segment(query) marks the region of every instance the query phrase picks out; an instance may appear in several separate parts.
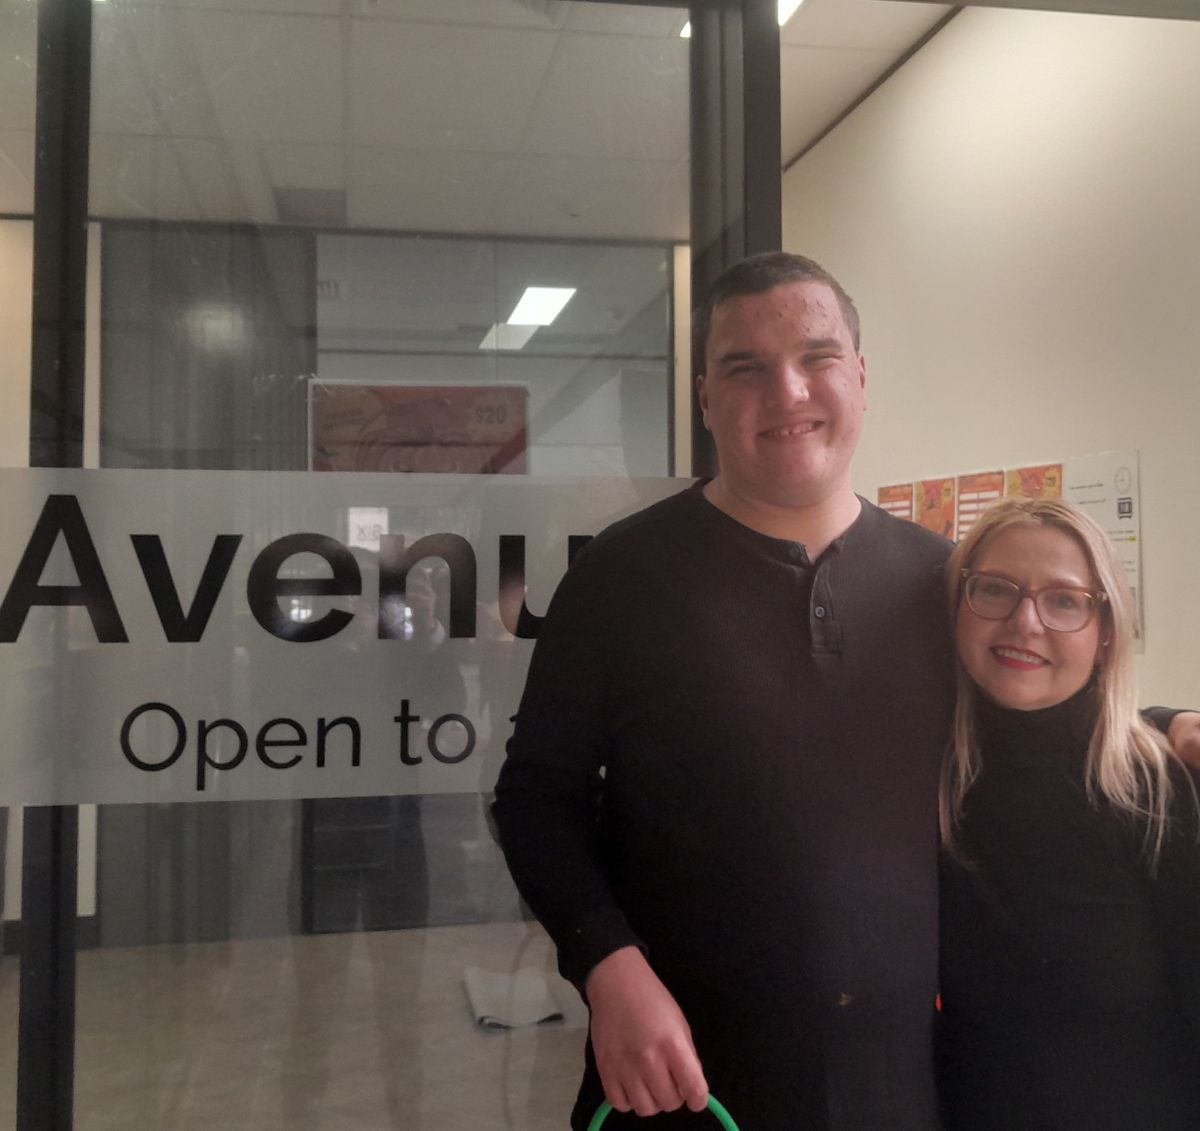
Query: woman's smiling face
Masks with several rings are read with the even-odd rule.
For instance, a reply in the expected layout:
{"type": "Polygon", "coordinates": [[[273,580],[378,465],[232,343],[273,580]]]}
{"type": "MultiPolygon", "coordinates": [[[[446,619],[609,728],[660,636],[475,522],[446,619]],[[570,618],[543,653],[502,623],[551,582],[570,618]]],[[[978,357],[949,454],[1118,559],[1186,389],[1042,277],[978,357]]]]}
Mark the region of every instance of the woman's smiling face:
{"type": "MultiPolygon", "coordinates": [[[[961,600],[957,616],[957,644],[959,656],[968,674],[989,698],[1003,706],[1019,710],[1037,710],[1065,701],[1087,684],[1100,657],[1101,617],[1097,614],[1080,630],[1073,632],[1052,631],[1041,623],[1033,599],[1025,597],[1006,619],[992,620],[978,616],[961,600]]],[[[1083,548],[1072,536],[1054,527],[1031,522],[1007,527],[987,540],[971,565],[971,571],[998,575],[1032,591],[1058,586],[1095,590],[1099,588],[1083,548]]]]}

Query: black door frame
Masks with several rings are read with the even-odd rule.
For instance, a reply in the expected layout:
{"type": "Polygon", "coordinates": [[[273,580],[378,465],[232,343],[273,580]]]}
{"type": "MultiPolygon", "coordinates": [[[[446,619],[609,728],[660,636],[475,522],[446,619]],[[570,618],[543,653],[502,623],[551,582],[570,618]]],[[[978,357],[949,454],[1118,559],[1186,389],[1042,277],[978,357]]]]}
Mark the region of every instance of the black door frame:
{"type": "MultiPolygon", "coordinates": [[[[82,467],[83,441],[88,162],[90,134],[91,0],[38,0],[34,202],[30,452],[31,467],[82,467]]],[[[71,806],[31,806],[24,809],[16,1123],[20,1131],[69,1131],[73,1117],[78,808],[71,806]]],[[[65,651],[65,640],[54,644],[65,651]]]]}

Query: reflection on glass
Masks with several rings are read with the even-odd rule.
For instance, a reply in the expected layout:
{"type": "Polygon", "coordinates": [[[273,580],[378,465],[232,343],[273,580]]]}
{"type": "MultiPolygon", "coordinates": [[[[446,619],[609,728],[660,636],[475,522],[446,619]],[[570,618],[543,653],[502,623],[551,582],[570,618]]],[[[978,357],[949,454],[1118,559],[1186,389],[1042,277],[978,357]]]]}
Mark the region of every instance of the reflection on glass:
{"type": "MultiPolygon", "coordinates": [[[[670,310],[670,250],[667,246],[420,238],[328,234],[318,237],[317,376],[314,405],[327,404],[340,425],[339,441],[355,450],[339,453],[338,469],[489,470],[538,474],[665,475],[669,469],[670,310]],[[447,445],[459,434],[460,463],[451,463],[452,453],[432,451],[423,437],[398,422],[396,405],[406,386],[421,389],[433,421],[442,411],[447,445]],[[545,325],[519,325],[523,336],[501,343],[487,340],[507,324],[532,286],[573,292],[568,303],[545,325]],[[393,424],[389,464],[372,423],[381,419],[393,424]],[[460,462],[464,440],[483,453],[472,464],[460,462]]],[[[317,431],[323,414],[313,416],[314,467],[331,456],[317,431]]]]}
{"type": "Polygon", "coordinates": [[[28,465],[29,444],[32,301],[34,142],[36,78],[36,7],[32,0],[17,0],[0,5],[0,467],[19,467],[28,465]]]}
{"type": "Polygon", "coordinates": [[[95,216],[579,239],[686,240],[688,220],[687,44],[678,38],[679,9],[527,0],[380,0],[346,10],[334,0],[236,10],[194,0],[172,4],[110,0],[95,7],[91,206],[95,216]]]}
{"type": "Polygon", "coordinates": [[[32,329],[33,222],[25,219],[0,219],[0,468],[29,466],[30,389],[32,329]]]}
{"type": "MultiPolygon", "coordinates": [[[[34,0],[9,0],[0,6],[0,468],[27,467],[29,456],[32,291],[37,9],[34,0]]],[[[15,1125],[19,996],[20,824],[7,809],[0,808],[0,1129],[15,1125]]]]}
{"type": "Polygon", "coordinates": [[[31,216],[33,211],[35,98],[36,94],[37,20],[35,0],[7,0],[0,8],[0,215],[31,216]]]}
{"type": "MultiPolygon", "coordinates": [[[[98,461],[109,468],[407,471],[535,475],[665,475],[669,470],[673,248],[688,238],[688,46],[678,39],[679,11],[638,5],[477,0],[306,0],[261,6],[111,1],[95,6],[90,208],[100,229],[98,461]],[[573,292],[557,310],[512,316],[529,287],[573,292]]],[[[98,949],[80,955],[76,1123],[80,1128],[562,1127],[573,1096],[585,1022],[578,996],[557,979],[544,933],[526,918],[494,844],[481,796],[455,795],[102,807],[97,836],[98,949]],[[482,1027],[479,1016],[512,1021],[516,986],[563,1018],[502,1032],[482,1027]]],[[[477,720],[479,748],[501,741],[518,672],[497,603],[479,604],[472,649],[446,649],[447,571],[431,558],[414,566],[405,594],[384,610],[384,623],[418,662],[401,666],[413,713],[408,741],[456,757],[472,737],[437,721],[449,712],[477,720]]],[[[339,634],[336,670],[290,655],[285,665],[249,653],[237,625],[211,625],[230,637],[228,668],[202,683],[212,714],[253,715],[271,681],[297,680],[317,717],[327,687],[349,677],[373,704],[393,704],[401,672],[362,663],[363,638],[379,624],[375,609],[339,634]]],[[[370,574],[384,534],[402,533],[374,494],[335,532],[370,574]]],[[[328,603],[300,596],[287,614],[294,625],[312,624],[328,603]]],[[[432,506],[410,538],[450,527],[432,506]]],[[[265,521],[283,533],[305,528],[277,509],[265,521]]]]}

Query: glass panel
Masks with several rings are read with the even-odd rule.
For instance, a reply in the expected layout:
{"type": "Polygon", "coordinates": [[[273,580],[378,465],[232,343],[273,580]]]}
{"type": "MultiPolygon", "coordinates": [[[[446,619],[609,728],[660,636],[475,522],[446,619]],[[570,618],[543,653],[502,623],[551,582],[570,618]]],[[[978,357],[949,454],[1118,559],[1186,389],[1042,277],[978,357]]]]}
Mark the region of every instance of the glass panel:
{"type": "Polygon", "coordinates": [[[33,0],[17,0],[0,5],[0,467],[19,467],[28,465],[29,443],[32,304],[34,141],[36,79],[36,7],[33,0]]]}
{"type": "MultiPolygon", "coordinates": [[[[317,271],[319,283],[317,380],[323,385],[499,388],[518,395],[516,403],[527,416],[527,436],[504,469],[539,474],[666,475],[669,471],[670,313],[668,305],[671,251],[667,246],[510,240],[499,241],[323,234],[317,238],[317,271]],[[572,292],[561,313],[547,326],[506,325],[529,285],[572,292]],[[518,348],[505,348],[504,332],[513,330],[518,348]]],[[[438,470],[438,464],[392,462],[398,470],[438,470]]],[[[383,447],[363,445],[364,460],[379,461],[383,447]]],[[[338,469],[380,470],[379,462],[362,462],[338,469]]]]}
{"type": "Polygon", "coordinates": [[[0,215],[31,216],[33,211],[35,101],[36,97],[37,28],[35,0],[7,0],[0,8],[0,215]]]}
{"type": "MultiPolygon", "coordinates": [[[[678,8],[516,0],[390,0],[347,7],[338,0],[279,0],[251,10],[199,0],[165,4],[112,1],[95,7],[91,209],[98,228],[98,459],[101,467],[278,470],[460,471],[536,475],[664,475],[671,469],[674,249],[688,239],[687,55],[678,8]],[[508,325],[528,286],[573,291],[559,313],[508,325]]],[[[526,917],[489,830],[486,797],[461,795],[101,807],[95,839],[98,948],[80,955],[76,1093],[77,1127],[562,1128],[579,1078],[586,1015],[576,993],[557,977],[546,935],[526,917]],[[495,1032],[475,1015],[510,1009],[514,986],[535,986],[561,1020],[495,1032]]],[[[422,669],[441,697],[502,726],[516,687],[483,687],[472,664],[441,664],[434,649],[422,669]]]]}
{"type": "MultiPolygon", "coordinates": [[[[32,219],[0,219],[0,467],[25,467],[29,460],[30,396],[32,321],[33,226],[32,219]]],[[[0,164],[5,154],[0,151],[0,164]]]]}
{"type": "MultiPolygon", "coordinates": [[[[32,301],[34,149],[37,15],[34,0],[11,0],[0,6],[0,468],[28,466],[29,448],[32,301]]],[[[20,863],[21,813],[0,808],[0,1130],[15,1126],[19,1000],[20,863]]]]}

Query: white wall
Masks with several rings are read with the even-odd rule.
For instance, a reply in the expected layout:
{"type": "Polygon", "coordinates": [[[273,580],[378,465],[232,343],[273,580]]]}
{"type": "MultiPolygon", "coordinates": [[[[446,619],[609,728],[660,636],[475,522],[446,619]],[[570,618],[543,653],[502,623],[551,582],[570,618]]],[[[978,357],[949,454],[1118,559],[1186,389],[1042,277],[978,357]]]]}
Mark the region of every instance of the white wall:
{"type": "Polygon", "coordinates": [[[1200,703],[1200,602],[1195,585],[1200,504],[1200,23],[968,8],[784,177],[784,247],[816,257],[843,281],[862,311],[871,411],[856,466],[856,489],[871,499],[879,484],[1121,449],[1141,450],[1146,648],[1141,670],[1144,702],[1200,703]]]}

